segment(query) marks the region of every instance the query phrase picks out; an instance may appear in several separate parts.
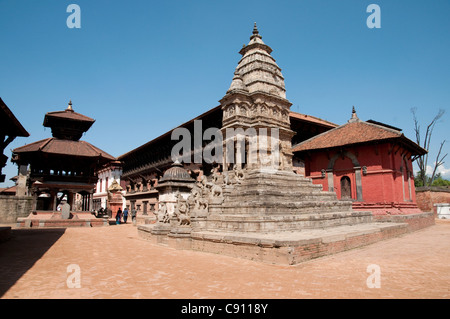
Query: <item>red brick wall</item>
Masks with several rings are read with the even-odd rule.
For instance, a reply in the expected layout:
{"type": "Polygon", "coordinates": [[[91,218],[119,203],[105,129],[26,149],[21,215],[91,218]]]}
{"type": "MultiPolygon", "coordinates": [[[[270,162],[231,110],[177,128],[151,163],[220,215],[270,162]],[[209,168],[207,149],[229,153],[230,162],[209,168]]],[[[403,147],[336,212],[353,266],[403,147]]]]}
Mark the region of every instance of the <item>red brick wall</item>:
{"type": "Polygon", "coordinates": [[[439,203],[450,203],[450,188],[430,187],[423,187],[416,190],[416,199],[418,207],[423,211],[431,212],[429,211],[435,211],[434,204],[439,203]]]}
{"type": "MultiPolygon", "coordinates": [[[[401,155],[404,150],[393,149],[391,144],[385,143],[386,144],[355,146],[347,148],[348,152],[354,155],[361,168],[361,176],[362,194],[363,202],[372,203],[415,203],[416,198],[415,194],[414,179],[409,172],[412,172],[412,165],[410,157],[407,160],[406,167],[401,155]],[[367,174],[363,174],[362,169],[364,165],[367,169],[367,174]]],[[[337,151],[322,151],[312,153],[307,157],[305,157],[305,176],[312,178],[314,184],[321,184],[324,190],[334,191],[329,188],[327,174],[322,178],[322,170],[327,169],[331,160],[337,153],[337,151]]],[[[356,200],[356,178],[354,170],[354,164],[350,158],[346,156],[340,156],[334,160],[333,170],[334,176],[333,180],[334,184],[334,190],[339,198],[341,198],[340,189],[340,180],[342,176],[347,176],[351,179],[352,198],[356,200]]]]}

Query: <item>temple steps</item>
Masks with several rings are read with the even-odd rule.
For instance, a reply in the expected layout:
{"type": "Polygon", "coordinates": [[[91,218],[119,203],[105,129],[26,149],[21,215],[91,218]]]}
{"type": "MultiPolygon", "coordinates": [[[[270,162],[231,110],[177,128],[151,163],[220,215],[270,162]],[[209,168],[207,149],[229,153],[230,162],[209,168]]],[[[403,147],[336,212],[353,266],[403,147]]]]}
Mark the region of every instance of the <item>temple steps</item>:
{"type": "Polygon", "coordinates": [[[318,212],[316,213],[332,211],[351,211],[352,207],[351,202],[334,200],[335,201],[323,201],[311,200],[307,201],[305,200],[299,201],[281,202],[275,203],[269,200],[265,201],[252,201],[226,202],[222,204],[223,213],[231,213],[236,212],[236,214],[242,213],[247,214],[270,214],[268,215],[277,214],[301,214],[305,212],[318,212]]]}
{"type": "Polygon", "coordinates": [[[260,232],[264,233],[269,232],[296,231],[300,231],[306,229],[323,229],[331,227],[368,223],[372,222],[372,214],[369,212],[357,212],[351,211],[337,212],[332,212],[316,213],[318,212],[293,215],[294,214],[270,215],[257,215],[237,214],[233,215],[225,214],[216,214],[208,216],[206,223],[206,229],[209,231],[233,231],[260,232]]]}
{"type": "Polygon", "coordinates": [[[265,202],[273,202],[277,203],[288,197],[291,202],[310,201],[338,201],[335,193],[331,192],[314,192],[299,190],[291,189],[286,191],[277,189],[261,191],[262,190],[255,190],[243,189],[237,194],[230,193],[227,197],[226,202],[235,203],[233,202],[240,201],[251,202],[255,197],[260,198],[265,202]]]}

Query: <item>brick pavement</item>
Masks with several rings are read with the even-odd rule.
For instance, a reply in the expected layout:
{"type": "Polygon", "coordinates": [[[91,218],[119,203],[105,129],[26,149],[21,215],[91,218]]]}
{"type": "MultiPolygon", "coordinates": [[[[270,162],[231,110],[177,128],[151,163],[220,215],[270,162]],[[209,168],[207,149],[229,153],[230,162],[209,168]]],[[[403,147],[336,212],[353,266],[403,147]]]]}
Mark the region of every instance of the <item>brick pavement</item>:
{"type": "Polygon", "coordinates": [[[130,224],[96,228],[38,229],[33,230],[13,229],[11,240],[0,244],[0,295],[3,299],[25,298],[157,298],[177,299],[182,298],[247,298],[251,299],[335,298],[450,298],[450,221],[437,220],[435,225],[419,231],[334,255],[320,258],[293,266],[272,265],[214,254],[178,250],[154,245],[139,237],[135,226],[130,224]],[[373,263],[380,267],[380,288],[368,288],[367,279],[371,274],[367,272],[367,267],[373,263]],[[69,288],[67,282],[75,274],[67,269],[72,263],[79,267],[80,288],[69,288]]]}

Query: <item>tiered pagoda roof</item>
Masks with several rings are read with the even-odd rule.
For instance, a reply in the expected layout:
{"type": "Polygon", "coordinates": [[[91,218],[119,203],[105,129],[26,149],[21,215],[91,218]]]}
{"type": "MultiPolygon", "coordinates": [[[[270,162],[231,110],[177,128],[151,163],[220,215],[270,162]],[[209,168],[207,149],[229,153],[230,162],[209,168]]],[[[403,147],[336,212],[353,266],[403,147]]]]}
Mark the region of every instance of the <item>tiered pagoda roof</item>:
{"type": "Polygon", "coordinates": [[[50,181],[55,179],[63,180],[69,182],[75,180],[71,175],[55,177],[56,173],[48,173],[51,172],[73,172],[73,174],[80,174],[76,172],[85,172],[78,176],[76,180],[86,179],[87,183],[95,180],[95,170],[116,158],[106,152],[87,142],[80,140],[81,136],[91,127],[95,120],[73,111],[71,101],[66,109],[62,111],[46,113],[43,125],[51,128],[53,137],[37,141],[14,149],[12,161],[20,165],[31,165],[32,179],[36,179],[40,181],[50,181]]]}
{"type": "Polygon", "coordinates": [[[77,141],[54,138],[48,138],[43,140],[37,141],[15,149],[13,153],[44,153],[49,154],[70,156],[91,157],[95,157],[104,158],[108,160],[115,160],[115,158],[107,153],[98,148],[91,144],[85,141],[77,141]]]}

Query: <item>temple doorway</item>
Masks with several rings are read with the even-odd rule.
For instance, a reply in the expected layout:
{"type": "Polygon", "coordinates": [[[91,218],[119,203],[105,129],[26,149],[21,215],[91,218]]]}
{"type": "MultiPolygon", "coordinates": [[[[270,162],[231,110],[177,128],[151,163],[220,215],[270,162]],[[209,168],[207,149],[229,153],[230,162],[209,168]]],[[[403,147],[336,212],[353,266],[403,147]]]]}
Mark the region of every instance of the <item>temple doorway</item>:
{"type": "Polygon", "coordinates": [[[341,195],[341,199],[350,199],[352,198],[351,189],[351,182],[349,177],[347,176],[343,176],[340,180],[341,195]]]}

